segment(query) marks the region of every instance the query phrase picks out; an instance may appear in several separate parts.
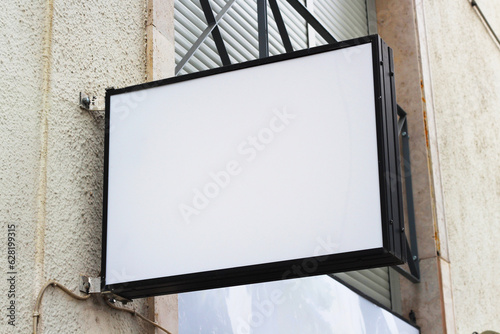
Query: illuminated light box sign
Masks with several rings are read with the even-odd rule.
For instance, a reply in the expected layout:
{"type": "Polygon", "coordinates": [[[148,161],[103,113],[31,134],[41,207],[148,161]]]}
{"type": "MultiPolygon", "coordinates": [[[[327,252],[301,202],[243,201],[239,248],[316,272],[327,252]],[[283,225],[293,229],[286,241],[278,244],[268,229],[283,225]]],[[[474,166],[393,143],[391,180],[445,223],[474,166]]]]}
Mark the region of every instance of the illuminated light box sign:
{"type": "Polygon", "coordinates": [[[391,50],[377,35],[121,89],[108,90],[106,96],[106,135],[102,261],[103,289],[128,298],[134,298],[283,279],[397,264],[404,262],[403,211],[399,168],[396,107],[391,50]]]}

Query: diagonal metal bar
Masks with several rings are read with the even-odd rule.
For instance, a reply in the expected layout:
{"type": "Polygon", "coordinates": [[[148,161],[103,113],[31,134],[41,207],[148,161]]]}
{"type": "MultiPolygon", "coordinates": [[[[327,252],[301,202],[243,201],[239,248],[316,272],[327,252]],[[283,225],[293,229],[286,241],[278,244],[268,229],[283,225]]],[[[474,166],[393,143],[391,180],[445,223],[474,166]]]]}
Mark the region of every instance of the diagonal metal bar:
{"type": "Polygon", "coordinates": [[[410,269],[410,273],[418,279],[420,279],[419,269],[418,262],[418,258],[416,258],[413,254],[413,252],[408,243],[408,240],[406,239],[407,256],[408,260],[408,265],[410,269]]]}
{"type": "Polygon", "coordinates": [[[323,26],[308,10],[308,9],[297,0],[287,0],[288,3],[306,20],[306,22],[312,26],[328,43],[336,43],[337,41],[323,26]]]}
{"type": "Polygon", "coordinates": [[[401,135],[402,133],[403,128],[406,122],[406,116],[402,117],[401,116],[399,120],[398,121],[398,134],[401,135]]]}
{"type": "Polygon", "coordinates": [[[407,247],[407,254],[408,264],[410,271],[409,273],[398,266],[393,267],[401,274],[415,284],[420,281],[420,274],[417,237],[416,232],[416,226],[414,206],[413,196],[412,177],[410,154],[409,139],[407,119],[407,114],[398,104],[397,108],[397,112],[400,119],[398,123],[399,130],[402,140],[403,165],[406,191],[406,201],[408,216],[408,222],[410,245],[408,245],[408,240],[405,235],[407,247]]]}
{"type": "Polygon", "coordinates": [[[208,25],[215,24],[215,25],[212,31],[212,35],[218,51],[221,61],[224,66],[231,64],[228,53],[225,46],[224,42],[222,38],[220,30],[217,24],[211,7],[208,0],[200,0],[201,5],[208,25]]]}
{"type": "Polygon", "coordinates": [[[269,56],[268,28],[267,15],[267,0],[257,0],[258,28],[259,50],[259,58],[265,58],[269,56]]]}
{"type": "Polygon", "coordinates": [[[402,131],[402,143],[405,181],[406,195],[407,208],[408,216],[408,225],[410,237],[411,252],[416,264],[416,273],[419,278],[418,248],[416,226],[415,213],[413,197],[413,191],[412,178],[411,163],[408,128],[407,123],[405,121],[402,131]]]}
{"type": "Polygon", "coordinates": [[[175,75],[179,75],[178,74],[194,54],[212,31],[216,27],[218,23],[224,16],[232,6],[236,0],[229,0],[226,4],[220,11],[215,18],[215,24],[209,24],[196,41],[188,51],[177,65],[175,69],[175,75]]]}
{"type": "MultiPolygon", "coordinates": [[[[308,24],[306,25],[307,31],[307,44],[309,48],[312,47],[316,46],[316,31],[308,24]]],[[[305,3],[305,7],[312,13],[314,13],[315,6],[314,1],[316,0],[306,0],[305,3]]]]}
{"type": "Polygon", "coordinates": [[[401,135],[402,133],[403,127],[407,126],[406,123],[407,119],[406,118],[407,114],[398,104],[397,106],[397,115],[399,116],[398,125],[398,134],[401,135]]]}
{"type": "Polygon", "coordinates": [[[418,259],[413,259],[412,255],[412,251],[411,251],[407,240],[405,236],[407,253],[407,257],[408,265],[410,272],[406,271],[406,270],[399,266],[392,266],[392,268],[413,283],[419,283],[420,281],[420,274],[419,270],[418,259]]]}
{"type": "Polygon", "coordinates": [[[293,52],[293,48],[290,39],[280,10],[278,4],[276,0],[269,0],[269,4],[273,13],[274,18],[276,23],[284,46],[287,53],[289,52],[293,52]]]}

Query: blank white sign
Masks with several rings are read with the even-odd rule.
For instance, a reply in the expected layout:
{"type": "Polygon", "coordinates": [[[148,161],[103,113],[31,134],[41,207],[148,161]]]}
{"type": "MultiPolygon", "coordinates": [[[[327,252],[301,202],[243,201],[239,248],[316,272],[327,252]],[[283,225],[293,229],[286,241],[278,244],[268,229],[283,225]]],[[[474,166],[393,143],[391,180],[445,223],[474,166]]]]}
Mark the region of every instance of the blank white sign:
{"type": "Polygon", "coordinates": [[[224,73],[132,92],[111,95],[110,106],[109,162],[106,261],[106,285],[316,256],[379,248],[383,247],[382,236],[372,54],[372,44],[367,44],[224,73]]]}

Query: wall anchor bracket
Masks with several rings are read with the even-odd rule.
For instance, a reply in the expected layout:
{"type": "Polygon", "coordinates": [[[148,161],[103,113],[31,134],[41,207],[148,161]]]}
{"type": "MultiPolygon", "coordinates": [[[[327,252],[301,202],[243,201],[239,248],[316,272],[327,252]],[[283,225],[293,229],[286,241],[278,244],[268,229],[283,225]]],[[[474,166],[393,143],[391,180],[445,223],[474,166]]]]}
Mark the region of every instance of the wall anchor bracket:
{"type": "Polygon", "coordinates": [[[126,303],[133,302],[131,300],[120,296],[113,293],[109,291],[101,291],[101,277],[90,277],[85,275],[81,275],[80,277],[79,290],[84,293],[89,294],[100,294],[104,296],[114,303],[115,301],[119,301],[123,304],[128,304],[126,303]]]}
{"type": "Polygon", "coordinates": [[[101,293],[101,277],[91,277],[83,275],[81,275],[80,278],[79,290],[84,293],[88,294],[92,294],[101,293]]]}
{"type": "Polygon", "coordinates": [[[102,97],[90,96],[82,92],[80,92],[79,99],[79,104],[80,108],[81,108],[88,111],[105,111],[105,101],[104,97],[102,97]]]}
{"type": "Polygon", "coordinates": [[[133,301],[129,299],[118,295],[108,291],[103,291],[102,294],[103,295],[110,300],[110,302],[114,303],[114,302],[118,301],[125,305],[126,304],[130,302],[132,302],[133,301]]]}

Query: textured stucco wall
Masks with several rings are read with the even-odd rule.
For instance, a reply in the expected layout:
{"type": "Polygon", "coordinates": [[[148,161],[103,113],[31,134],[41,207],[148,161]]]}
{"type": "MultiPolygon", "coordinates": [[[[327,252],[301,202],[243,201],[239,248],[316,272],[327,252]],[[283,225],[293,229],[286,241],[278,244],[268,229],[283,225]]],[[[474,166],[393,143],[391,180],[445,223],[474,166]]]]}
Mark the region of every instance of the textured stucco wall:
{"type": "MultiPolygon", "coordinates": [[[[488,329],[500,331],[500,287],[499,283],[500,271],[499,251],[500,227],[500,46],[495,44],[478,16],[467,0],[423,0],[436,126],[448,236],[449,255],[451,264],[452,289],[457,333],[481,332],[488,329]]],[[[496,0],[477,0],[496,32],[500,34],[500,3],[496,0]]]]}
{"type": "MultiPolygon", "coordinates": [[[[80,91],[102,96],[107,86],[121,87],[145,81],[146,67],[145,27],[146,15],[146,2],[142,0],[127,1],[111,0],[78,1],[74,0],[5,1],[0,12],[0,131],[1,138],[0,145],[0,254],[2,254],[0,278],[0,333],[27,333],[31,331],[33,306],[40,287],[49,279],[55,279],[76,292],[80,273],[98,276],[100,270],[102,185],[104,122],[102,116],[94,117],[78,108],[78,95],[80,91]],[[17,224],[16,327],[7,325],[6,313],[8,284],[6,280],[6,241],[8,224],[17,224]]],[[[98,297],[82,302],[71,299],[60,291],[49,288],[42,302],[40,333],[146,333],[152,329],[129,315],[109,310],[98,297]]],[[[148,314],[143,300],[134,303],[141,313],[148,314]]]]}
{"type": "Polygon", "coordinates": [[[0,16],[0,102],[0,147],[0,252],[1,256],[0,289],[0,333],[29,333],[28,326],[31,322],[32,299],[35,292],[33,275],[35,275],[34,247],[37,216],[37,194],[39,179],[41,145],[40,140],[40,121],[42,101],[43,63],[42,55],[43,51],[44,21],[45,8],[43,1],[34,1],[29,5],[22,5],[13,1],[4,4],[0,16]],[[9,268],[7,261],[7,227],[10,223],[16,225],[17,262],[15,270],[22,274],[16,276],[16,312],[19,320],[15,329],[10,330],[7,322],[8,292],[10,285],[7,281],[9,268]]]}

